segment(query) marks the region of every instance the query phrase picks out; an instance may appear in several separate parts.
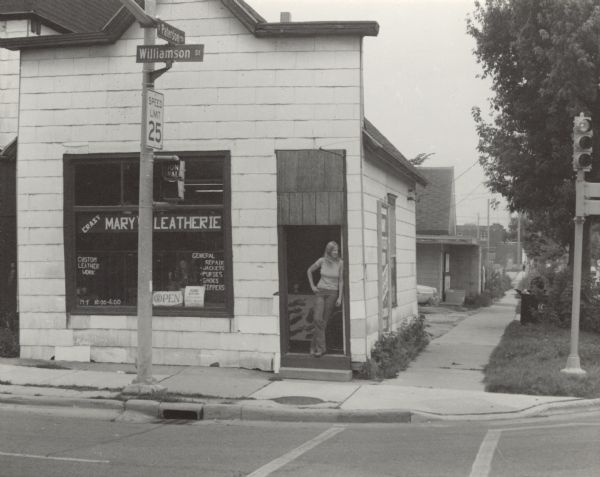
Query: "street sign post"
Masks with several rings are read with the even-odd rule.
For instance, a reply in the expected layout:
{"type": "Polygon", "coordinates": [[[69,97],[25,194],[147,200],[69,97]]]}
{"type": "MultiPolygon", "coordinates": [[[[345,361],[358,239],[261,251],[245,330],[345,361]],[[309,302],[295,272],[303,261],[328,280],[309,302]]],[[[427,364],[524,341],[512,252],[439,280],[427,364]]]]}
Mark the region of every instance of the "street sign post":
{"type": "Polygon", "coordinates": [[[147,92],[147,101],[146,116],[145,120],[147,133],[145,137],[145,146],[157,150],[162,150],[163,146],[163,122],[164,100],[164,94],[149,89],[147,92]]]}
{"type": "Polygon", "coordinates": [[[143,63],[166,62],[199,62],[203,61],[204,48],[204,44],[188,45],[146,45],[137,45],[136,63],[143,63]]]}
{"type": "Polygon", "coordinates": [[[158,37],[165,40],[172,45],[185,44],[185,32],[176,28],[168,23],[161,20],[158,20],[156,27],[158,37]]]}
{"type": "MultiPolygon", "coordinates": [[[[153,90],[155,79],[171,68],[173,62],[203,62],[204,45],[185,45],[185,33],[156,17],[156,0],[144,0],[144,9],[138,5],[135,0],[120,0],[124,7],[128,9],[144,29],[144,45],[137,46],[136,63],[143,63],[142,72],[142,105],[139,184],[137,310],[137,376],[131,384],[124,389],[126,393],[146,394],[164,391],[164,387],[158,384],[152,373],[152,334],[153,296],[152,273],[153,239],[153,178],[154,150],[163,148],[163,95],[153,90]],[[170,45],[155,45],[156,36],[167,41],[170,45]],[[154,62],[165,62],[166,66],[158,70],[154,69],[154,62]]],[[[184,164],[180,161],[178,186],[180,185],[184,164]]]]}

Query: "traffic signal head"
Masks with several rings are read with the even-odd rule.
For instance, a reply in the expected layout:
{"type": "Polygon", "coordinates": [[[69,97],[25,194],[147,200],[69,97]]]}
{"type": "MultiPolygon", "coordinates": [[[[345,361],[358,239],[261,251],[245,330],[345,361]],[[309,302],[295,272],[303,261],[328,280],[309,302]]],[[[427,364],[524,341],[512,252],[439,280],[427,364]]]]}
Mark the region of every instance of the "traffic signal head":
{"type": "Polygon", "coordinates": [[[592,143],[593,131],[591,118],[583,115],[583,113],[574,118],[573,137],[573,167],[575,171],[579,170],[590,171],[592,164],[592,143]]]}

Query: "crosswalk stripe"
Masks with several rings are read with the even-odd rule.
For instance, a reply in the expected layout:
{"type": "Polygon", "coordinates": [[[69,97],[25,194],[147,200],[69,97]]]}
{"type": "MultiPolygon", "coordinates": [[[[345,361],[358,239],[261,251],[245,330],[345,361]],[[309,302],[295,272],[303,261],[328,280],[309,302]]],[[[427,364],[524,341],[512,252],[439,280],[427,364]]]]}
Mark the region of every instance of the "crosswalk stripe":
{"type": "Polygon", "coordinates": [[[0,456],[16,457],[25,458],[40,459],[62,461],[67,461],[89,463],[102,463],[104,464],[111,462],[107,460],[84,459],[80,458],[58,457],[41,455],[1,452],[0,450],[0,456]]]}
{"type": "Polygon", "coordinates": [[[272,461],[248,475],[247,477],[265,477],[271,474],[280,468],[286,465],[299,457],[303,454],[346,429],[343,427],[335,426],[319,435],[280,457],[272,461]]]}

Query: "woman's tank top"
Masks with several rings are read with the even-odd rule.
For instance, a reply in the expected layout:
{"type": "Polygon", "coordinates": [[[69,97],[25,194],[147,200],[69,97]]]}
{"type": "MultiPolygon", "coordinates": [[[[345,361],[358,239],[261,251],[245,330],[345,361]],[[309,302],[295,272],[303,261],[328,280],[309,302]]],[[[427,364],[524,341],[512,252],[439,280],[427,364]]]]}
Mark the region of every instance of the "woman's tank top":
{"type": "Polygon", "coordinates": [[[339,282],[340,272],[342,262],[340,259],[336,262],[322,258],[321,261],[320,273],[321,277],[316,287],[323,289],[328,290],[338,290],[339,286],[339,282]]]}

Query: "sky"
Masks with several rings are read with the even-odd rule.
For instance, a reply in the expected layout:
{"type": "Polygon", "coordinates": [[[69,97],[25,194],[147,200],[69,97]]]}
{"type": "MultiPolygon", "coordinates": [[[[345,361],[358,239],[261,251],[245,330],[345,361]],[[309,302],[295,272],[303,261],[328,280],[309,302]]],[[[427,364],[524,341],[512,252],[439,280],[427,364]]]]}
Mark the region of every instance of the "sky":
{"type": "Polygon", "coordinates": [[[476,105],[486,114],[491,94],[489,80],[478,77],[482,71],[473,54],[475,42],[466,32],[466,19],[474,10],[474,0],[248,0],[248,4],[269,21],[279,21],[279,11],[291,12],[293,21],[344,20],[373,20],[379,23],[380,29],[378,37],[364,37],[365,116],[409,159],[420,153],[434,153],[423,166],[454,167],[457,220],[457,224],[474,223],[487,224],[488,214],[488,199],[498,199],[502,204],[495,210],[490,208],[489,215],[490,224],[497,222],[507,226],[509,215],[500,196],[490,194],[484,184],[486,177],[478,163],[477,136],[471,110],[476,105]]]}

